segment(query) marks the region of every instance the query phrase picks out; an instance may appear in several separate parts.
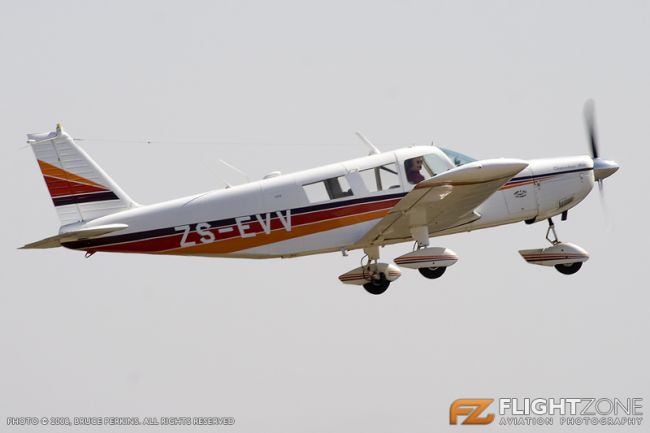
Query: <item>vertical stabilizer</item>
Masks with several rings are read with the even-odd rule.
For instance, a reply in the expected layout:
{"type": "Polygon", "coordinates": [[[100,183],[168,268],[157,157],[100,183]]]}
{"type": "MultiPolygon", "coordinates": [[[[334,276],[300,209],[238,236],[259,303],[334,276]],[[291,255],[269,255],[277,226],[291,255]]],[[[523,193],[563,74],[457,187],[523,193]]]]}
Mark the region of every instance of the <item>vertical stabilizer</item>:
{"type": "Polygon", "coordinates": [[[48,133],[34,134],[28,134],[28,141],[34,152],[62,226],[79,222],[84,222],[133,207],[137,205],[73,140],[58,124],[56,130],[48,133]]]}

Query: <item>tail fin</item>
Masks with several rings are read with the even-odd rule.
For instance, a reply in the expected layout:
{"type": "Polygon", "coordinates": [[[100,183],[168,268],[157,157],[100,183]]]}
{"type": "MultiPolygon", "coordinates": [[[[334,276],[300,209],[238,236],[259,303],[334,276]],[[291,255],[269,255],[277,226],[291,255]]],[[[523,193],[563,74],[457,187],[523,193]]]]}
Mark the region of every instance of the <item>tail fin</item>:
{"type": "Polygon", "coordinates": [[[56,209],[62,226],[74,223],[87,221],[137,206],[135,202],[115,184],[111,178],[74,142],[72,138],[57,125],[56,131],[39,134],[28,134],[28,141],[33,150],[56,209]]]}

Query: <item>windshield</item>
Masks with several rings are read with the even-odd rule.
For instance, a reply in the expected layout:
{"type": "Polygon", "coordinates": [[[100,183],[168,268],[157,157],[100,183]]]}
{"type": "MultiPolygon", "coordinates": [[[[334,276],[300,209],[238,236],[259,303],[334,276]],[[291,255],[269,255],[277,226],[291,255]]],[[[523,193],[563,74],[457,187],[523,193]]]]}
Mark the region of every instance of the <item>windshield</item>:
{"type": "Polygon", "coordinates": [[[449,157],[449,159],[453,162],[455,166],[460,166],[477,160],[473,158],[458,152],[443,148],[440,149],[449,157]]]}

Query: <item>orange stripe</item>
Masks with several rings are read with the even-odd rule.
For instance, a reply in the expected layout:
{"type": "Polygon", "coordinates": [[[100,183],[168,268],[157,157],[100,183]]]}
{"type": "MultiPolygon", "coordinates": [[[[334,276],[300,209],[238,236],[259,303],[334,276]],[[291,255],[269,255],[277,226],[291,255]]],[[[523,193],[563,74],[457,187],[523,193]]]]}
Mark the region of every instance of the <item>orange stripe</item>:
{"type": "Polygon", "coordinates": [[[378,211],[344,217],[301,226],[293,227],[290,232],[282,229],[273,231],[269,234],[265,235],[263,234],[248,238],[243,238],[239,237],[216,242],[160,252],[159,254],[184,255],[205,254],[222,254],[234,252],[291,239],[348,226],[380,218],[382,218],[389,210],[380,210],[378,211]]]}
{"type": "Polygon", "coordinates": [[[522,186],[532,184],[534,183],[534,180],[527,180],[525,181],[514,182],[512,183],[506,184],[499,188],[499,190],[503,190],[522,186]]]}
{"type": "Polygon", "coordinates": [[[45,162],[41,160],[37,160],[42,173],[44,175],[56,177],[67,180],[81,183],[102,188],[107,188],[102,185],[82,177],[74,174],[55,166],[45,162]]]}

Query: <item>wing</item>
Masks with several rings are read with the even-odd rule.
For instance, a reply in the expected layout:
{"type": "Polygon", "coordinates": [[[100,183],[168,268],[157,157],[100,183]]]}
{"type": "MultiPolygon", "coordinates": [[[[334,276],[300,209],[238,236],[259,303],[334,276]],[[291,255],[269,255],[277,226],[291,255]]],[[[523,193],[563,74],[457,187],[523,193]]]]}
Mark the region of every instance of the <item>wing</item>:
{"type": "Polygon", "coordinates": [[[421,182],[388,212],[386,216],[379,222],[358,242],[350,248],[358,248],[381,244],[386,241],[405,240],[412,238],[411,228],[427,225],[430,234],[476,220],[481,216],[473,210],[529,164],[517,159],[495,159],[475,162],[458,167],[421,182]]]}

